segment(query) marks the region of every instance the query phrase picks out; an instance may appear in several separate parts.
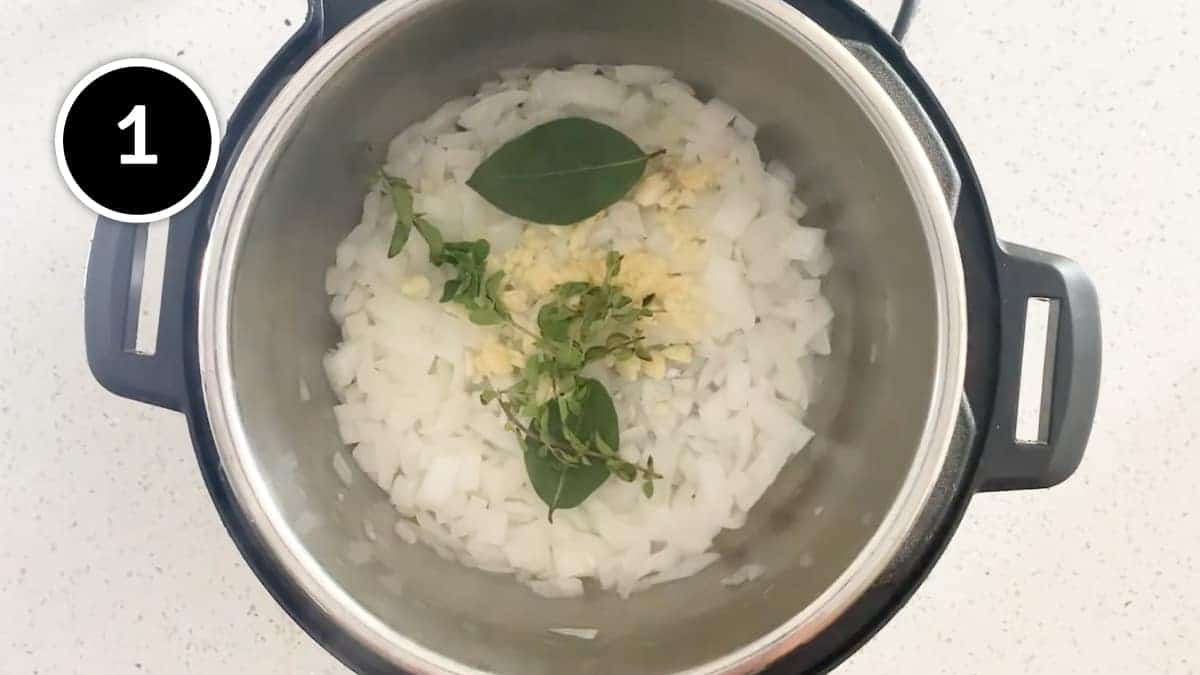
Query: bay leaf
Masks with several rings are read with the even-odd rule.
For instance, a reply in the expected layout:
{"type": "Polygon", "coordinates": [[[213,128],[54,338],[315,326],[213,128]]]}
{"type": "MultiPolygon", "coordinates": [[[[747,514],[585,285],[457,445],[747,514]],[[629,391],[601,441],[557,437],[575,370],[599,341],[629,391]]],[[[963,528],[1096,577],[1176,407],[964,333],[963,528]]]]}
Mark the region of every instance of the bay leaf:
{"type": "MultiPolygon", "coordinates": [[[[574,508],[584,501],[607,480],[611,472],[603,460],[593,460],[591,464],[566,465],[543,447],[541,443],[531,437],[526,439],[524,457],[528,476],[536,494],[550,507],[550,519],[556,510],[574,508]]],[[[619,450],[619,430],[617,413],[611,397],[603,384],[593,379],[581,378],[578,386],[584,390],[577,412],[567,416],[565,423],[575,437],[582,439],[600,438],[615,452],[619,450]]],[[[567,444],[563,418],[553,400],[547,407],[549,411],[545,425],[535,424],[534,431],[547,441],[556,444],[567,444]]]]}
{"type": "Polygon", "coordinates": [[[515,217],[541,224],[566,225],[587,219],[623,198],[642,177],[647,161],[654,155],[645,153],[634,141],[612,127],[586,118],[567,117],[542,124],[507,143],[481,163],[466,183],[496,207],[515,217]]]}

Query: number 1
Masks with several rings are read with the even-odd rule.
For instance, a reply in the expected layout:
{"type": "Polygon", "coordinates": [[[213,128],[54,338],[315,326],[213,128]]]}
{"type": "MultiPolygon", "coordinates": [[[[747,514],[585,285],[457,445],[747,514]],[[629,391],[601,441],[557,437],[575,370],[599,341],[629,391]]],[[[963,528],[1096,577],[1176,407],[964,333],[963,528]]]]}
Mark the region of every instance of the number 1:
{"type": "Polygon", "coordinates": [[[158,160],[157,155],[147,154],[146,109],[146,105],[135,105],[128,115],[118,123],[119,129],[124,130],[132,125],[134,129],[134,154],[121,154],[120,159],[121,165],[156,165],[158,160]]]}

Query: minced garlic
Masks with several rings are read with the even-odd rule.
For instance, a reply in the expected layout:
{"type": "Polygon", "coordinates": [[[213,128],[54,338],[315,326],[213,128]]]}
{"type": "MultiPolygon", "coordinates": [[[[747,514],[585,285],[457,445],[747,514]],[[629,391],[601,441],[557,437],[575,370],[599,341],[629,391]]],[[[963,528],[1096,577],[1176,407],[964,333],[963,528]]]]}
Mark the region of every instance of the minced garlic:
{"type": "Polygon", "coordinates": [[[685,188],[692,191],[699,191],[711,187],[716,181],[716,167],[712,164],[699,163],[690,166],[677,168],[674,173],[675,180],[685,188]]]}
{"type": "Polygon", "coordinates": [[[694,357],[694,350],[690,345],[682,344],[667,346],[660,353],[668,360],[684,364],[690,363],[694,357]]]}
{"type": "MultiPolygon", "coordinates": [[[[699,276],[706,257],[706,235],[689,210],[699,192],[715,186],[720,167],[713,163],[682,164],[663,160],[642,178],[629,198],[643,209],[643,217],[657,219],[670,238],[671,250],[667,255],[644,248],[625,248],[620,270],[614,281],[635,303],[653,295],[654,315],[640,321],[657,340],[671,343],[645,362],[637,358],[605,361],[622,377],[630,381],[639,377],[664,378],[668,362],[684,364],[693,360],[693,349],[688,343],[698,340],[709,317],[699,276]]],[[[593,236],[599,227],[604,227],[607,212],[603,212],[570,227],[526,226],[517,245],[499,257],[506,278],[502,301],[518,322],[536,332],[536,310],[556,286],[573,280],[598,284],[604,282],[606,252],[593,245],[593,236]]],[[[477,355],[477,372],[486,375],[491,367],[507,371],[522,364],[512,354],[529,353],[537,347],[530,336],[510,337],[517,341],[503,347],[510,351],[498,354],[496,345],[484,344],[477,355]]]]}
{"type": "Polygon", "coordinates": [[[661,171],[646,175],[641,181],[635,190],[633,196],[633,201],[643,207],[649,207],[658,206],[660,201],[671,190],[671,181],[666,172],[661,171]]]}
{"type": "Polygon", "coordinates": [[[695,201],[696,193],[711,187],[716,183],[718,167],[711,163],[701,163],[684,166],[664,161],[662,168],[645,176],[638,185],[633,194],[633,201],[643,208],[657,208],[669,212],[692,206],[695,201]]]}
{"type": "Polygon", "coordinates": [[[526,312],[530,308],[531,304],[528,293],[520,289],[513,288],[504,292],[500,297],[506,309],[513,313],[520,314],[526,312]]]}
{"type": "Polygon", "coordinates": [[[524,357],[521,353],[508,345],[496,335],[490,333],[485,335],[480,345],[474,352],[472,356],[472,365],[474,374],[481,379],[508,375],[523,365],[524,357]]]}
{"type": "Polygon", "coordinates": [[[666,369],[666,360],[661,352],[656,352],[651,355],[650,361],[641,361],[641,370],[649,377],[656,380],[661,380],[665,377],[666,369]]]}
{"type": "Polygon", "coordinates": [[[427,298],[431,289],[431,283],[428,278],[422,275],[413,275],[402,279],[399,287],[402,294],[411,299],[423,299],[427,298]]]}
{"type": "Polygon", "coordinates": [[[634,358],[627,358],[623,360],[615,361],[614,368],[618,374],[624,379],[631,382],[636,380],[641,370],[641,363],[640,359],[634,358]]]}

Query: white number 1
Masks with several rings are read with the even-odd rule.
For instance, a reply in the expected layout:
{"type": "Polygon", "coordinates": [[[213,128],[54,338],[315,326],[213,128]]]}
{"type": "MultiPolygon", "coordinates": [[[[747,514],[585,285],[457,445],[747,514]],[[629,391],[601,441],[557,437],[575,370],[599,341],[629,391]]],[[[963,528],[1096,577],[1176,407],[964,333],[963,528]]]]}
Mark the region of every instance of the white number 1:
{"type": "Polygon", "coordinates": [[[154,154],[147,154],[146,105],[135,105],[128,115],[118,123],[119,129],[124,130],[132,125],[134,129],[134,154],[121,154],[120,159],[121,165],[157,165],[158,157],[154,154]]]}

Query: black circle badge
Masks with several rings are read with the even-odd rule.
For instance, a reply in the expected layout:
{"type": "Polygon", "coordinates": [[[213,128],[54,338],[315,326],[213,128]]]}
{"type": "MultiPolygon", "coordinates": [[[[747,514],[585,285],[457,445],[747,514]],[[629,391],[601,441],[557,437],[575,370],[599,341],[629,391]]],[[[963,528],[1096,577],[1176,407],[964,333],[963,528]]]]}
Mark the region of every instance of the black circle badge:
{"type": "Polygon", "coordinates": [[[69,94],[58,116],[55,141],[59,168],[72,192],[93,211],[117,221],[143,223],[166,219],[184,209],[202,192],[213,172],[217,158],[218,130],[214,110],[207,96],[191,78],[173,66],[152,59],[136,58],[110,62],[87,75],[69,94]]]}

